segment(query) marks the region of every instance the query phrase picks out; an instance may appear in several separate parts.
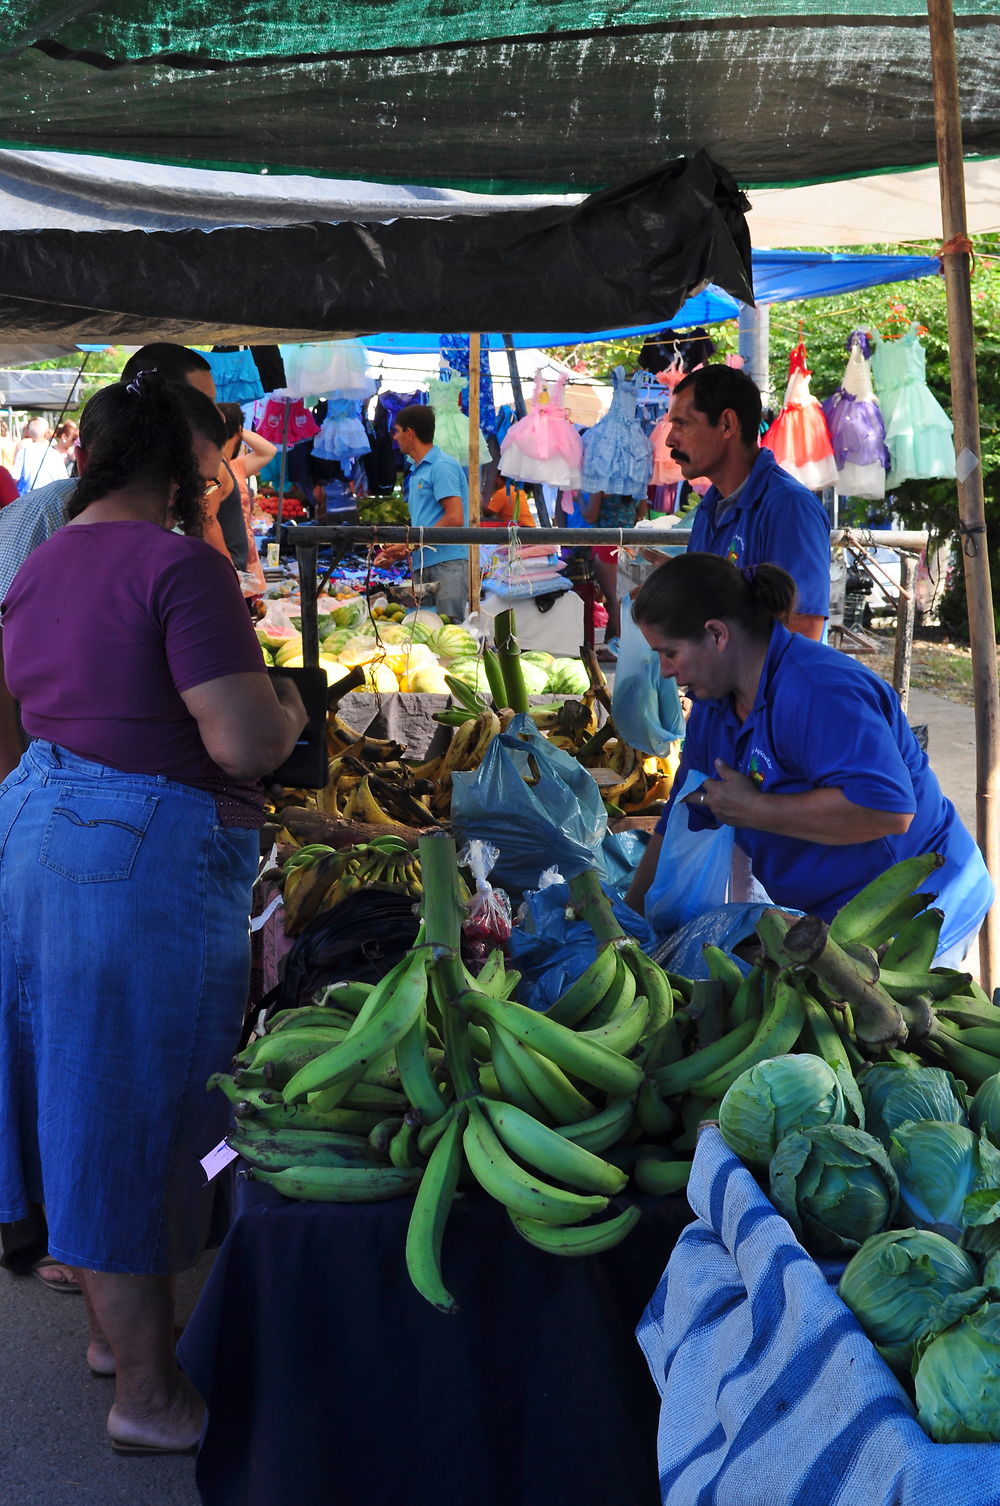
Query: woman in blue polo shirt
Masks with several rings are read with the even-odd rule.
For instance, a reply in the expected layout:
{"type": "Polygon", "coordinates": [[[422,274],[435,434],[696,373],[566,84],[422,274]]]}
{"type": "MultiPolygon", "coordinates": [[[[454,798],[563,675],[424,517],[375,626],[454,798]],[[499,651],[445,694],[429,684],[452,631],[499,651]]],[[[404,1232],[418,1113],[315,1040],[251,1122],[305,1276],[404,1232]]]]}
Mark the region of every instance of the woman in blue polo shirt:
{"type": "MultiPolygon", "coordinates": [[[[710,774],[689,801],[689,827],[730,825],[772,902],[828,919],[869,881],[906,856],[935,851],[946,860],[928,882],[945,914],[939,956],[964,956],[993,899],[993,887],[978,848],[943,792],[890,687],[847,655],[788,631],[783,622],[795,605],[795,584],[786,572],[768,563],[744,571],[718,556],[691,552],[662,564],[637,592],[632,615],[660,660],[661,674],[676,680],[694,702],[674,790],[680,790],[689,769],[710,774]]],[[[666,811],[641,864],[628,899],[637,907],[655,875],[666,811]]]]}

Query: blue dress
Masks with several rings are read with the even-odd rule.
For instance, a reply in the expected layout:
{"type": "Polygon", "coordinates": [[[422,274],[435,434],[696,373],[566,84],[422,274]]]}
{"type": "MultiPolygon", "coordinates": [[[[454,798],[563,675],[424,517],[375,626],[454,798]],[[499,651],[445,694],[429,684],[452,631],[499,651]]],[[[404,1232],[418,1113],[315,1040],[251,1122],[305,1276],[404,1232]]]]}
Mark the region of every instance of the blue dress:
{"type": "Polygon", "coordinates": [[[635,386],[624,378],[624,367],[618,366],[612,374],[613,394],[609,411],[583,435],[582,489],[588,492],[602,492],[644,501],[652,474],[652,445],[636,415],[637,395],[635,386]]]}

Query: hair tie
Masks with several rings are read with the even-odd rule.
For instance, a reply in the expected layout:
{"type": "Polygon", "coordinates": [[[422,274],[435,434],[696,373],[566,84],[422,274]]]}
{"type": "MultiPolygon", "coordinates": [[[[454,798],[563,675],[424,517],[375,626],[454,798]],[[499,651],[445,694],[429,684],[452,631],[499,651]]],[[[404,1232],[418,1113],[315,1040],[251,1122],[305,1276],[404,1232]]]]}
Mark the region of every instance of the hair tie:
{"type": "Polygon", "coordinates": [[[126,391],[134,396],[138,396],[142,395],[141,379],[146,373],[140,370],[126,385],[126,391]]]}
{"type": "Polygon", "coordinates": [[[751,590],[755,588],[758,574],[758,566],[751,566],[749,567],[741,567],[740,570],[741,575],[748,586],[751,590]]]}

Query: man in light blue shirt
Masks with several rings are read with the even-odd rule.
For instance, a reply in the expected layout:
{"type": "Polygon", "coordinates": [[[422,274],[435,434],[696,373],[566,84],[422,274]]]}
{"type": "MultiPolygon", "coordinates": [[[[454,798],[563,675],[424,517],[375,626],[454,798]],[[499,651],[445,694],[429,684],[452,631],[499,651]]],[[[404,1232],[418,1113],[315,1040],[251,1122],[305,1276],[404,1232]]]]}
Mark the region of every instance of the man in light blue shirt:
{"type": "MultiPolygon", "coordinates": [[[[407,498],[411,524],[414,528],[467,527],[469,522],[468,482],[460,462],[434,445],[435,414],[429,405],[409,405],[398,412],[392,433],[396,444],[410,463],[407,498]]],[[[411,573],[416,582],[423,577],[436,583],[432,604],[438,612],[456,622],[464,619],[469,593],[468,545],[424,545],[411,551],[411,573]]],[[[410,549],[408,545],[386,545],[378,557],[385,561],[401,559],[410,549]]]]}

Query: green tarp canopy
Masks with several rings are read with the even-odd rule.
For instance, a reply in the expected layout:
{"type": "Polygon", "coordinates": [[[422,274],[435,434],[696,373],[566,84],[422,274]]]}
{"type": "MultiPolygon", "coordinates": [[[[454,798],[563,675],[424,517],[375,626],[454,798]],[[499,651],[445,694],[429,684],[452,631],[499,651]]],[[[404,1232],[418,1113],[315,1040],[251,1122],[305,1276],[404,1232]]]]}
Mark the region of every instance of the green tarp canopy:
{"type": "MultiPolygon", "coordinates": [[[[305,0],[279,7],[270,0],[112,0],[105,5],[3,0],[0,65],[0,144],[57,148],[155,159],[498,191],[591,191],[644,173],[657,163],[705,150],[746,186],[814,181],[933,162],[935,149],[927,17],[923,0],[838,0],[622,0],[614,6],[589,0],[305,0]]],[[[966,152],[1000,154],[1000,0],[954,0],[966,152]]]]}

